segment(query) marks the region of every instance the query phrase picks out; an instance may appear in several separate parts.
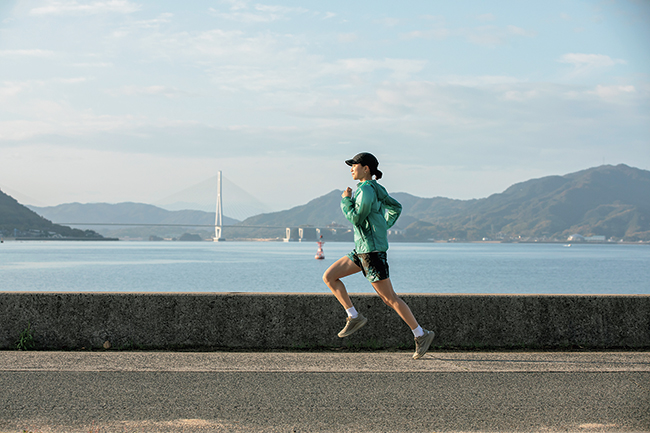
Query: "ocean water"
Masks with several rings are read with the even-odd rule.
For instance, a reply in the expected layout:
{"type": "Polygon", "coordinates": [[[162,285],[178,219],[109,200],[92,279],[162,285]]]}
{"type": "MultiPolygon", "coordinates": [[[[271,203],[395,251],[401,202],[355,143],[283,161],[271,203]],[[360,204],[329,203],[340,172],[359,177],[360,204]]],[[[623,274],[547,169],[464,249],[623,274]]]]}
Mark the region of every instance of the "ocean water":
{"type": "MultiPolygon", "coordinates": [[[[233,242],[214,243],[208,242],[7,242],[0,244],[0,291],[57,292],[255,292],[330,293],[320,278],[326,268],[353,248],[353,243],[325,243],[325,260],[314,260],[317,243],[233,242]]],[[[392,243],[388,254],[392,281],[397,293],[579,294],[650,294],[650,245],[619,245],[503,244],[392,243]]],[[[360,273],[344,279],[349,291],[355,293],[373,293],[372,288],[360,273]]]]}

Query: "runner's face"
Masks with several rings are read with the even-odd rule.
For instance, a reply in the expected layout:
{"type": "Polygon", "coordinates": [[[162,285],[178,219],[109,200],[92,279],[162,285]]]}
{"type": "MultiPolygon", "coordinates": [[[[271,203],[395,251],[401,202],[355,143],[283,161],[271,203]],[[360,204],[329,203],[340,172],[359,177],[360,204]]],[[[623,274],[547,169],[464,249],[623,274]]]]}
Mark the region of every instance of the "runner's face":
{"type": "Polygon", "coordinates": [[[356,180],[367,180],[372,177],[370,175],[370,170],[368,166],[363,166],[360,164],[353,164],[351,167],[351,171],[353,179],[356,180]]]}

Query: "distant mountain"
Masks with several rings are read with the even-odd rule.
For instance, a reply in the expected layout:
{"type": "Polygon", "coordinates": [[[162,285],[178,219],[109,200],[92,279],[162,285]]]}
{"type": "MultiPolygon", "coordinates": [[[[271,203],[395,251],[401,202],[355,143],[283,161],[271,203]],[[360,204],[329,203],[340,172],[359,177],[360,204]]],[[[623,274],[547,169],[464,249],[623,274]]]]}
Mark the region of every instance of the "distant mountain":
{"type": "MultiPolygon", "coordinates": [[[[56,222],[77,223],[147,224],[196,225],[215,225],[215,212],[206,212],[195,210],[170,211],[148,204],[126,202],[117,204],[99,203],[71,203],[48,207],[28,206],[31,210],[56,222]]],[[[107,226],[91,226],[96,230],[107,235],[122,237],[148,237],[153,235],[162,236],[179,236],[189,230],[195,233],[201,233],[206,237],[212,236],[214,230],[209,228],[157,227],[124,227],[105,225],[107,226]]],[[[235,224],[239,221],[224,216],[224,225],[235,224]]],[[[76,227],[89,227],[80,225],[76,227]]]]}
{"type": "MultiPolygon", "coordinates": [[[[215,209],[217,194],[217,175],[211,178],[182,190],[152,204],[170,211],[191,209],[194,210],[200,210],[209,212],[215,209]]],[[[231,181],[225,176],[222,177],[223,185],[222,185],[225,208],[225,212],[228,216],[239,220],[268,211],[269,207],[231,181]]]]}
{"type": "MultiPolygon", "coordinates": [[[[421,198],[405,193],[391,193],[403,206],[403,212],[397,224],[406,230],[405,240],[449,239],[476,240],[486,238],[503,240],[525,238],[565,240],[569,235],[576,233],[586,236],[597,235],[618,239],[650,241],[650,172],[623,165],[613,166],[606,165],[562,176],[551,176],[515,184],[503,192],[482,199],[460,200],[439,197],[431,198],[421,198]]],[[[296,226],[308,224],[322,227],[333,222],[350,226],[340,211],[341,190],[335,190],[306,204],[284,211],[254,216],[243,221],[241,225],[275,225],[296,226]]]]}
{"type": "Polygon", "coordinates": [[[520,237],[546,239],[552,238],[565,239],[572,234],[576,233],[586,236],[598,235],[610,238],[632,240],[650,240],[650,172],[622,165],[615,166],[602,166],[562,176],[551,176],[515,184],[503,192],[483,199],[464,201],[451,201],[439,198],[418,200],[405,212],[421,221],[409,227],[410,236],[420,237],[472,239],[489,238],[511,238],[520,237]]]}
{"type": "Polygon", "coordinates": [[[335,190],[325,195],[312,200],[306,204],[282,211],[262,214],[250,217],[244,220],[240,225],[265,226],[282,226],[287,227],[304,225],[325,226],[335,223],[341,225],[350,226],[350,224],[343,215],[340,208],[342,190],[335,190]]]}
{"type": "MultiPolygon", "coordinates": [[[[64,222],[95,223],[152,224],[164,224],[213,225],[215,221],[215,212],[205,212],[197,210],[187,210],[169,211],[152,205],[140,203],[125,202],[116,204],[100,203],[71,203],[48,207],[27,206],[32,210],[54,221],[64,222]]],[[[224,216],[224,224],[235,224],[239,221],[224,216]]]]}
{"type": "MultiPolygon", "coordinates": [[[[398,228],[406,229],[406,233],[392,238],[415,241],[458,239],[456,240],[479,240],[485,238],[500,240],[535,239],[540,240],[563,240],[575,233],[585,236],[599,236],[630,241],[650,241],[650,172],[624,165],[606,165],[561,176],[550,176],[518,183],[499,193],[486,198],[470,200],[456,200],[442,197],[422,198],[405,193],[391,193],[403,206],[403,212],[397,223],[398,228]]],[[[214,224],[214,213],[191,210],[169,211],[150,205],[136,203],[104,204],[84,204],[74,203],[50,207],[30,207],[35,211],[55,222],[178,224],[214,224]]],[[[329,225],[350,226],[340,210],[341,190],[335,190],[303,205],[282,211],[251,216],[240,223],[225,217],[225,224],[254,227],[225,227],[225,238],[281,238],[285,236],[284,228],[310,225],[323,228],[329,225]]],[[[122,237],[177,236],[188,231],[184,228],[140,227],[123,228],[107,227],[93,228],[105,235],[122,237]]],[[[212,237],[211,228],[195,228],[190,231],[199,234],[204,238],[212,237]]]]}
{"type": "Polygon", "coordinates": [[[25,206],[19,203],[12,197],[0,191],[0,236],[4,237],[33,238],[71,238],[94,239],[100,239],[103,237],[93,230],[80,230],[55,224],[39,215],[25,206]]]}

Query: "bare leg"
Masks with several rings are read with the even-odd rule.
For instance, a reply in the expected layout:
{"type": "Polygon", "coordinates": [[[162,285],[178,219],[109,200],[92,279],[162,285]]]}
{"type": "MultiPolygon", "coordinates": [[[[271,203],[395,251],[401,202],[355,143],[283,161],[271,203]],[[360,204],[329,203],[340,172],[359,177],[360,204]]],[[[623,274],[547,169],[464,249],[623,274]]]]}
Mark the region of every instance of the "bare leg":
{"type": "Polygon", "coordinates": [[[330,289],[342,306],[346,309],[350,309],[353,305],[350,299],[344,284],[340,279],[346,276],[361,272],[360,268],[346,256],[344,256],[331,265],[325,272],[323,275],[323,280],[330,289]]]}
{"type": "Polygon", "coordinates": [[[371,284],[373,287],[383,301],[389,306],[394,309],[410,328],[412,330],[418,327],[418,323],[407,304],[394,292],[390,278],[385,279],[371,284]]]}

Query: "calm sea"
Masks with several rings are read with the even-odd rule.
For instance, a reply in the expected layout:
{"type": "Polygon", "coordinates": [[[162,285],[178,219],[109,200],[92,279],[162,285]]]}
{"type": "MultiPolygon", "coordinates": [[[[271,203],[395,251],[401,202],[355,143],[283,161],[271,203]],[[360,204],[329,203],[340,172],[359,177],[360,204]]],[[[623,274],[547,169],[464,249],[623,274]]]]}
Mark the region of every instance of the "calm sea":
{"type": "MultiPolygon", "coordinates": [[[[0,244],[0,291],[93,292],[283,292],[330,293],[320,278],[329,265],[352,249],[352,243],[327,243],[324,247],[326,260],[314,260],[317,247],[315,243],[226,242],[220,243],[140,242],[7,242],[0,244]]],[[[569,247],[561,244],[408,244],[392,243],[389,252],[392,283],[398,293],[599,294],[650,294],[650,245],[573,245],[569,247]]],[[[371,285],[358,273],[344,280],[350,292],[372,293],[371,285]]]]}

